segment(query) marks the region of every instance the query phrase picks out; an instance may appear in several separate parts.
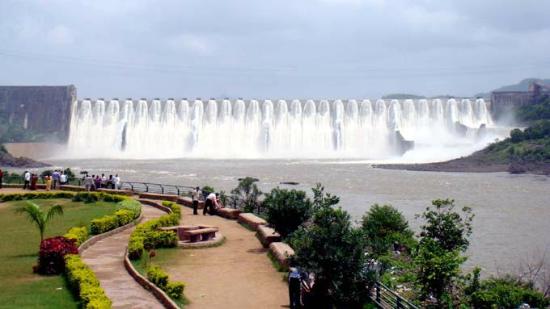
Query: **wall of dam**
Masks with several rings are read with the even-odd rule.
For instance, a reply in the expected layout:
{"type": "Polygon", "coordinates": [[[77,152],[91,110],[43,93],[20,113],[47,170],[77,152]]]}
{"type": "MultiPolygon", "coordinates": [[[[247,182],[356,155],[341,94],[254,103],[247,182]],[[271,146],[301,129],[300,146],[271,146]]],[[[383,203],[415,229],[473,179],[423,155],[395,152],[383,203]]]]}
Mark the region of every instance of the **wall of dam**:
{"type": "Polygon", "coordinates": [[[7,121],[11,125],[18,125],[32,132],[43,135],[50,136],[54,139],[66,141],[68,135],[71,117],[71,107],[77,96],[76,87],[72,85],[65,86],[0,86],[0,116],[3,121],[7,121]]]}

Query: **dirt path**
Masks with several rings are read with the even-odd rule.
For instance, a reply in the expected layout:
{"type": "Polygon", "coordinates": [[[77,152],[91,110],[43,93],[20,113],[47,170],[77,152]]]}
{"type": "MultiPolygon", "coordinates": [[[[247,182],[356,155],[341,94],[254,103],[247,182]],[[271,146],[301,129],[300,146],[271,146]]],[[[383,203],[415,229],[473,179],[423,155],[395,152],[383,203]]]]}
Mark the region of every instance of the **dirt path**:
{"type": "MultiPolygon", "coordinates": [[[[135,281],[128,273],[123,264],[124,256],[129,237],[134,228],[131,228],[99,241],[83,252],[81,255],[85,263],[93,269],[106,293],[113,303],[113,308],[163,308],[156,298],[135,281]]],[[[155,208],[143,205],[142,212],[145,221],[149,219],[161,216],[165,213],[155,208]]]]}
{"type": "Polygon", "coordinates": [[[191,309],[204,308],[237,308],[241,309],[250,308],[277,308],[288,307],[288,288],[281,275],[274,268],[266,255],[266,251],[257,239],[254,232],[248,230],[241,226],[235,221],[227,220],[217,216],[192,215],[192,210],[182,206],[183,213],[182,224],[205,224],[217,226],[226,238],[225,243],[219,247],[199,249],[189,249],[181,250],[176,259],[170,261],[170,265],[163,265],[173,279],[182,281],[186,283],[185,294],[191,303],[186,307],[191,309]]]}

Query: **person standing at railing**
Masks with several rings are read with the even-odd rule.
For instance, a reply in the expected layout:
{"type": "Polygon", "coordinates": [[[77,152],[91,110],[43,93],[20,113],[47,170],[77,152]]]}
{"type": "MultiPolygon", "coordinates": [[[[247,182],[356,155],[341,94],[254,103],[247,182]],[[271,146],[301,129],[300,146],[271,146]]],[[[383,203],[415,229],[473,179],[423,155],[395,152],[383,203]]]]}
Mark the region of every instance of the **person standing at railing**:
{"type": "Polygon", "coordinates": [[[32,174],[28,171],[25,171],[23,176],[24,180],[24,184],[23,189],[30,189],[31,175],[32,174]]]}
{"type": "Polygon", "coordinates": [[[198,213],[198,208],[200,196],[203,194],[198,186],[192,191],[192,199],[193,211],[193,215],[197,215],[198,213]]]}
{"type": "Polygon", "coordinates": [[[53,185],[52,189],[57,189],[58,186],[60,181],[60,172],[57,170],[55,170],[50,177],[51,178],[53,178],[53,185]]]}
{"type": "Polygon", "coordinates": [[[118,174],[116,174],[114,178],[114,185],[113,189],[115,189],[120,190],[121,188],[121,180],[118,174]]]}
{"type": "Polygon", "coordinates": [[[65,175],[65,172],[61,172],[60,179],[60,184],[62,185],[66,185],[68,181],[68,177],[66,173],[65,175]]]}

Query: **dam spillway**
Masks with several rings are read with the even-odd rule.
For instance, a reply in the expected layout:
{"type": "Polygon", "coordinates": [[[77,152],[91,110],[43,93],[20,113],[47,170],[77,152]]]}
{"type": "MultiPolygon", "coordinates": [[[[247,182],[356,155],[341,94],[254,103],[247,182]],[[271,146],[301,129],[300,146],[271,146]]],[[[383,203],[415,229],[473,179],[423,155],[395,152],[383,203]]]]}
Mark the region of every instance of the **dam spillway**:
{"type": "Polygon", "coordinates": [[[357,100],[200,100],[158,100],[121,100],[85,99],[73,102],[68,145],[69,157],[102,157],[147,159],[160,158],[353,158],[378,160],[403,155],[399,144],[403,139],[415,142],[416,146],[437,149],[444,149],[452,144],[471,145],[479,142],[478,127],[492,128],[493,123],[488,104],[483,99],[357,100]]]}

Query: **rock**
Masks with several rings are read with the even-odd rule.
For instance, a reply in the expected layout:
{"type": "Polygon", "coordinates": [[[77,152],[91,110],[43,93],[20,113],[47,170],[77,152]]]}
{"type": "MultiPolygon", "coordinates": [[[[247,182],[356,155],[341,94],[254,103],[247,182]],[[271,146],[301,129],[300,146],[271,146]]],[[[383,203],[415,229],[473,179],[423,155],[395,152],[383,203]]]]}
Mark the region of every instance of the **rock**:
{"type": "Polygon", "coordinates": [[[395,147],[398,154],[402,155],[406,152],[414,148],[414,141],[409,141],[404,138],[400,132],[401,131],[395,131],[394,140],[395,147]]]}
{"type": "Polygon", "coordinates": [[[45,163],[33,160],[29,158],[23,157],[14,157],[3,148],[3,146],[0,146],[0,166],[9,167],[33,168],[40,168],[50,166],[50,165],[45,163]]]}

